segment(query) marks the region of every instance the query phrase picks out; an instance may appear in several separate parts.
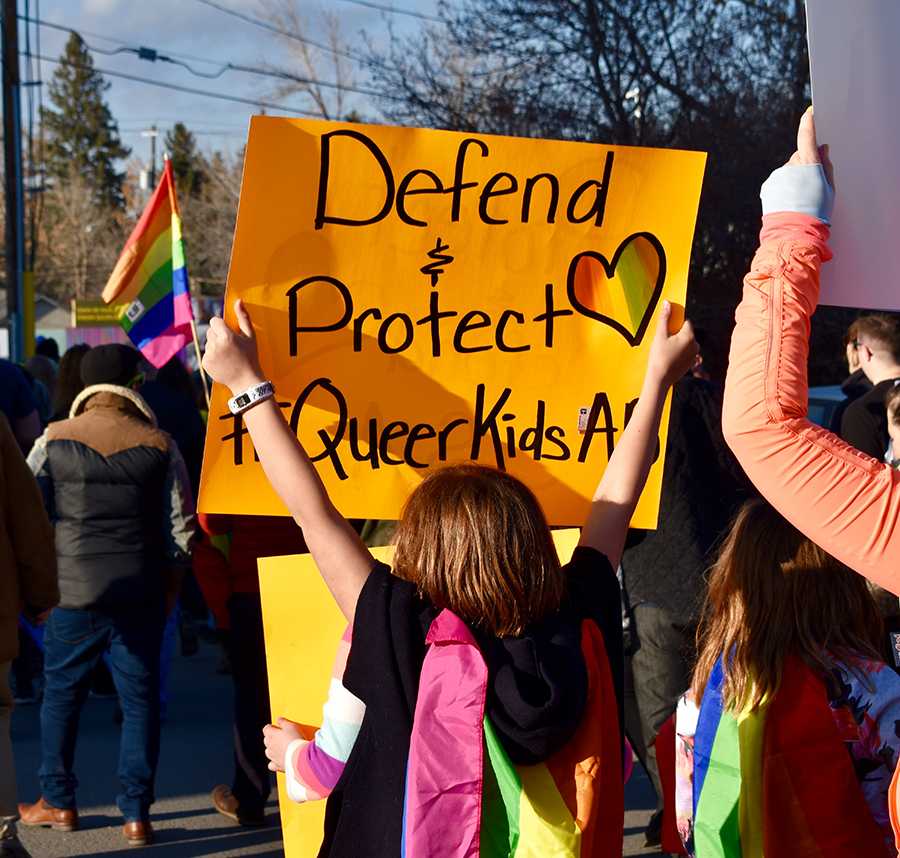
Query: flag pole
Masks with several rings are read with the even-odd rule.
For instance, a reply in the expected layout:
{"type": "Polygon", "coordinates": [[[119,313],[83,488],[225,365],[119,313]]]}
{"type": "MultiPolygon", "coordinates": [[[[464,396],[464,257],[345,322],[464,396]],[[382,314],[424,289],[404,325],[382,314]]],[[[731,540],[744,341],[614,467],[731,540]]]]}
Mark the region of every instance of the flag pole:
{"type": "Polygon", "coordinates": [[[191,322],[191,328],[195,352],[198,364],[198,368],[208,411],[210,410],[210,393],[205,372],[202,365],[202,358],[196,322],[192,317],[191,322]]]}
{"type": "MultiPolygon", "coordinates": [[[[210,408],[210,394],[208,382],[202,364],[202,357],[196,323],[192,313],[191,323],[190,321],[193,343],[206,404],[208,412],[210,408]]],[[[174,184],[170,179],[168,186],[169,199],[172,211],[180,215],[174,184]]],[[[168,152],[163,152],[164,170],[170,170],[170,156],[168,152]]]]}

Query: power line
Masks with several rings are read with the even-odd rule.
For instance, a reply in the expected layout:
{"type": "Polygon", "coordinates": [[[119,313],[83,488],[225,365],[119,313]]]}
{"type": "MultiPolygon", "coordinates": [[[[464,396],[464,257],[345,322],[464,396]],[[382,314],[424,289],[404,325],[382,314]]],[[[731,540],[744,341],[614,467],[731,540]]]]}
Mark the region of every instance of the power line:
{"type": "Polygon", "coordinates": [[[441,24],[445,23],[441,18],[429,14],[407,9],[390,6],[368,0],[342,0],[340,1],[355,5],[373,9],[397,15],[404,15],[418,19],[441,24]]]}
{"type": "Polygon", "coordinates": [[[195,0],[200,3],[221,12],[268,31],[347,59],[366,66],[381,65],[375,61],[356,53],[327,45],[276,26],[257,18],[251,16],[212,0],[195,0]]]}
{"type": "MultiPolygon", "coordinates": [[[[81,28],[77,29],[44,19],[37,13],[33,18],[27,14],[18,16],[20,20],[27,21],[45,27],[63,32],[74,33],[80,36],[86,36],[103,41],[123,46],[133,45],[133,43],[122,38],[87,30],[81,28]]],[[[186,53],[169,51],[172,56],[204,63],[219,65],[219,61],[209,59],[186,53]]]]}
{"type": "MultiPolygon", "coordinates": [[[[122,42],[119,48],[109,49],[101,48],[83,42],[90,51],[105,55],[133,54],[144,61],[169,63],[180,66],[196,76],[208,79],[217,79],[227,72],[232,71],[268,77],[309,86],[318,86],[378,98],[396,99],[400,96],[385,93],[351,84],[346,84],[301,76],[282,70],[264,68],[192,56],[193,61],[219,65],[219,69],[214,72],[203,72],[194,68],[187,63],[174,58],[180,55],[172,52],[163,53],[153,48],[132,45],[122,42]]],[[[19,16],[22,20],[80,35],[79,31],[60,24],[19,16]]],[[[119,41],[108,37],[104,40],[115,42],[119,41]]]]}
{"type": "MultiPolygon", "coordinates": [[[[254,26],[307,45],[366,66],[402,74],[403,70],[389,65],[373,58],[325,45],[264,21],[223,5],[215,0],[198,0],[196,1],[254,26]]],[[[472,72],[472,77],[487,77],[499,73],[507,72],[524,65],[526,61],[522,60],[507,68],[472,72]]],[[[382,8],[386,11],[398,13],[402,10],[387,7],[375,6],[370,0],[343,0],[375,8],[382,8]]],[[[375,97],[403,100],[403,97],[391,94],[377,93],[375,97]]],[[[431,18],[442,24],[447,23],[438,18],[431,18]]],[[[415,13],[418,18],[425,13],[415,13]]]]}
{"type": "Polygon", "coordinates": [[[85,70],[92,70],[104,75],[121,78],[161,88],[228,101],[276,110],[286,113],[295,113],[307,117],[321,118],[320,114],[289,106],[285,106],[259,99],[250,99],[171,83],[167,83],[143,77],[96,67],[90,68],[81,64],[61,59],[33,54],[38,59],[60,65],[64,65],[85,70]]]}

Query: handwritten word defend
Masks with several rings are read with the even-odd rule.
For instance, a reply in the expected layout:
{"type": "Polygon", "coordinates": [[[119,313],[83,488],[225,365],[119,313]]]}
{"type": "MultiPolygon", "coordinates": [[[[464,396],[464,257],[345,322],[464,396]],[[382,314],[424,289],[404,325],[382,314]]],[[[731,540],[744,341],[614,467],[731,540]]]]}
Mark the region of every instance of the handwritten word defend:
{"type": "MultiPolygon", "coordinates": [[[[380,222],[395,207],[398,219],[410,226],[429,227],[429,220],[414,217],[407,211],[407,198],[415,196],[450,195],[449,221],[454,224],[462,219],[462,192],[479,187],[478,181],[465,181],[464,176],[467,152],[474,147],[483,159],[490,156],[488,144],[478,138],[465,138],[460,141],[457,149],[452,183],[446,186],[436,173],[427,169],[413,169],[406,173],[398,183],[387,157],[371,138],[361,132],[347,129],[323,134],[321,140],[321,160],[315,228],[322,229],[325,224],[364,226],[380,222]],[[330,165],[333,142],[337,140],[354,141],[361,154],[368,153],[384,184],[384,201],[380,209],[369,218],[350,218],[327,214],[329,184],[332,180],[330,165]]],[[[614,152],[607,152],[602,180],[591,178],[581,183],[570,193],[565,209],[567,222],[578,224],[592,221],[598,227],[602,226],[614,157],[614,152]]],[[[560,181],[552,172],[542,172],[521,180],[521,224],[529,223],[535,190],[539,188],[548,199],[545,213],[546,223],[555,223],[560,199],[560,181]]],[[[487,179],[477,196],[477,216],[484,225],[502,225],[510,223],[509,219],[495,217],[488,212],[492,198],[517,194],[520,190],[520,179],[511,173],[501,170],[487,179]]]]}
{"type": "MultiPolygon", "coordinates": [[[[398,518],[409,493],[432,466],[470,460],[509,471],[534,488],[552,525],[582,522],[598,480],[637,404],[653,325],[663,298],[683,305],[705,155],[697,153],[254,116],[250,130],[227,290],[226,319],[230,324],[233,299],[243,298],[255,321],[263,371],[275,384],[278,406],[306,449],[336,506],[350,518],[398,518]]],[[[199,499],[201,512],[272,515],[286,514],[262,472],[242,417],[229,414],[226,390],[214,388],[199,499]]],[[[663,464],[658,455],[632,523],[638,527],[655,527],[663,464]]],[[[658,450],[665,450],[667,426],[663,423],[658,450]]]]}

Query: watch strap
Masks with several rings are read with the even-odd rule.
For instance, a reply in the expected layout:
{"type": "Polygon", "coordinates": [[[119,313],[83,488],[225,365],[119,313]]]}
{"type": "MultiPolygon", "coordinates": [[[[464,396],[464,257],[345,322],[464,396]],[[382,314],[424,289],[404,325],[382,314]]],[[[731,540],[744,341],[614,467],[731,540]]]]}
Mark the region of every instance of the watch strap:
{"type": "Polygon", "coordinates": [[[233,415],[238,415],[243,413],[261,402],[274,397],[274,385],[269,381],[264,381],[250,387],[228,400],[228,408],[233,415]]]}

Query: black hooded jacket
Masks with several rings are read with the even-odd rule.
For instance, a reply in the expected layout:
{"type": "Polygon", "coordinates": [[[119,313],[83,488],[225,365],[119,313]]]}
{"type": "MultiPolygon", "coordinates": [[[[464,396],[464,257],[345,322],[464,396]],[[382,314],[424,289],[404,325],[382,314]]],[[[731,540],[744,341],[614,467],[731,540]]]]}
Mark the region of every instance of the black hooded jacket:
{"type": "MultiPolygon", "coordinates": [[[[324,843],[319,854],[331,858],[395,858],[400,854],[406,767],[427,632],[439,609],[418,596],[415,586],[392,575],[381,563],[372,572],[360,596],[355,615],[352,647],[343,679],[344,686],[367,705],[361,729],[342,776],[327,802],[324,843]]],[[[560,611],[518,637],[501,639],[474,632],[490,672],[486,710],[508,755],[516,764],[533,764],[547,759],[569,741],[579,725],[587,698],[587,674],[581,650],[581,622],[592,618],[603,633],[622,724],[623,668],[620,598],[616,575],[605,556],[591,549],[579,548],[566,568],[569,592],[560,611]]]]}
{"type": "Polygon", "coordinates": [[[842,382],[841,389],[845,399],[835,408],[829,429],[834,433],[840,435],[844,415],[848,407],[855,401],[873,389],[873,385],[861,370],[856,370],[842,382]]]}

